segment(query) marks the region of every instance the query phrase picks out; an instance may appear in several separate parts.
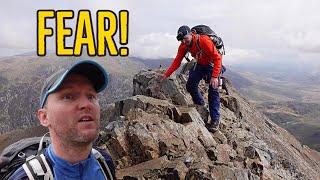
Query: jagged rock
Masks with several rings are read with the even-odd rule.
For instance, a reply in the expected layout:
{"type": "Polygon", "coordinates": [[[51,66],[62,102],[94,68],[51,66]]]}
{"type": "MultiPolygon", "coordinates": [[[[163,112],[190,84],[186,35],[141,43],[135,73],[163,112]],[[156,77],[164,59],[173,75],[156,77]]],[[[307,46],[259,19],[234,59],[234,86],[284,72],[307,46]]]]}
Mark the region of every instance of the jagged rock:
{"type": "Polygon", "coordinates": [[[253,162],[249,161],[251,163],[247,163],[250,164],[249,167],[250,168],[252,173],[257,175],[261,176],[264,170],[264,167],[260,162],[254,161],[253,162]]]}
{"type": "Polygon", "coordinates": [[[202,120],[206,123],[208,122],[209,118],[209,111],[207,106],[199,105],[195,105],[196,108],[198,112],[201,116],[202,120]]]}
{"type": "Polygon", "coordinates": [[[172,114],[172,116],[175,122],[179,122],[180,120],[180,116],[181,118],[182,114],[178,107],[174,106],[171,110],[172,114]]]}
{"type": "Polygon", "coordinates": [[[179,139],[166,139],[159,141],[159,145],[160,153],[161,155],[165,155],[170,159],[177,157],[183,156],[182,155],[182,153],[187,150],[185,149],[187,148],[184,143],[183,140],[179,139]]]}
{"type": "Polygon", "coordinates": [[[274,160],[275,160],[274,157],[271,156],[273,155],[272,152],[266,152],[259,149],[255,150],[257,151],[257,154],[260,161],[263,166],[269,168],[269,167],[274,160]]]}
{"type": "Polygon", "coordinates": [[[186,165],[181,161],[177,161],[169,163],[169,165],[164,169],[166,173],[164,174],[166,175],[162,175],[161,178],[166,179],[185,179],[186,174],[188,171],[188,169],[186,165]]]}
{"type": "Polygon", "coordinates": [[[244,169],[245,167],[245,158],[238,155],[237,155],[234,160],[233,162],[233,166],[236,168],[244,169]]]}
{"type": "Polygon", "coordinates": [[[283,159],[281,163],[284,168],[290,170],[290,171],[294,170],[294,165],[293,167],[292,163],[289,163],[291,162],[286,159],[284,159],[284,161],[283,159]]]}
{"type": "Polygon", "coordinates": [[[126,127],[124,121],[115,121],[108,124],[107,129],[110,131],[108,132],[109,133],[103,132],[109,135],[100,141],[105,141],[104,145],[107,150],[111,153],[114,160],[117,159],[116,164],[119,167],[124,167],[128,166],[132,164],[129,154],[128,148],[129,150],[129,148],[126,141],[126,127]]]}
{"type": "Polygon", "coordinates": [[[217,161],[217,156],[216,155],[215,148],[211,147],[212,148],[207,148],[207,152],[206,150],[208,158],[212,161],[217,161]]]}
{"type": "Polygon", "coordinates": [[[180,74],[183,75],[188,75],[189,71],[194,65],[196,63],[196,59],[192,59],[191,61],[184,64],[181,69],[180,74]]]}
{"type": "Polygon", "coordinates": [[[224,134],[220,131],[216,131],[216,132],[212,134],[213,138],[217,141],[215,142],[219,142],[221,144],[226,144],[227,143],[227,139],[224,134]]]}
{"type": "Polygon", "coordinates": [[[237,150],[238,146],[238,142],[237,141],[233,139],[233,140],[230,141],[230,143],[233,149],[236,150],[237,150]]]}
{"type": "Polygon", "coordinates": [[[238,141],[247,141],[254,138],[254,137],[253,133],[250,132],[245,129],[241,128],[233,128],[233,134],[238,141]]]}
{"type": "Polygon", "coordinates": [[[159,158],[144,162],[137,165],[122,169],[117,171],[117,178],[120,179],[144,179],[144,177],[148,175],[150,176],[151,172],[154,176],[159,176],[160,174],[161,173],[157,174],[158,173],[153,170],[159,170],[167,166],[170,162],[165,156],[159,158]]]}
{"type": "Polygon", "coordinates": [[[196,109],[196,108],[185,107],[181,107],[180,106],[179,111],[181,114],[179,118],[178,118],[176,122],[184,124],[185,123],[197,121],[203,121],[200,115],[196,109]]]}
{"type": "Polygon", "coordinates": [[[175,74],[171,75],[169,79],[167,79],[162,82],[160,82],[159,78],[160,72],[145,70],[143,70],[134,76],[133,83],[134,90],[133,91],[133,95],[144,95],[152,97],[159,99],[166,99],[170,101],[172,101],[173,104],[182,105],[192,104],[191,98],[189,96],[186,91],[184,86],[179,83],[180,81],[184,81],[180,76],[176,76],[175,74]]]}
{"type": "Polygon", "coordinates": [[[217,161],[226,163],[230,161],[230,160],[235,158],[236,154],[236,152],[227,144],[221,144],[217,145],[215,152],[216,157],[217,161]]]}
{"type": "Polygon", "coordinates": [[[128,113],[132,110],[139,109],[143,110],[144,112],[153,113],[160,115],[169,115],[172,119],[172,112],[171,112],[174,107],[174,105],[165,100],[161,100],[150,97],[139,95],[138,95],[116,102],[115,105],[115,111],[114,113],[119,116],[123,116],[127,117],[128,113]]]}
{"type": "Polygon", "coordinates": [[[198,139],[197,135],[191,132],[183,125],[175,122],[169,119],[165,119],[155,114],[149,114],[145,112],[141,112],[141,114],[135,115],[136,119],[132,119],[125,121],[115,121],[109,124],[106,128],[106,130],[110,136],[107,141],[106,146],[114,158],[116,166],[119,168],[123,168],[132,165],[138,164],[164,155],[171,159],[185,156],[189,151],[195,159],[196,158],[203,157],[203,154],[206,154],[204,147],[198,139]]]}
{"type": "Polygon", "coordinates": [[[249,158],[252,159],[256,158],[257,157],[257,153],[255,148],[251,146],[249,146],[245,148],[245,154],[244,155],[249,158]]]}
{"type": "Polygon", "coordinates": [[[192,169],[189,171],[188,172],[185,179],[188,180],[212,180],[213,178],[210,173],[206,170],[202,169],[192,169]]]}
{"type": "MultiPolygon", "coordinates": [[[[161,82],[157,78],[159,72],[151,71],[141,71],[134,79],[134,96],[117,102],[106,107],[102,107],[102,120],[103,130],[99,135],[96,145],[108,150],[112,157],[117,169],[117,175],[119,179],[260,179],[320,179],[320,153],[300,144],[294,137],[271,121],[244,98],[234,89],[228,80],[226,82],[231,96],[221,95],[221,125],[219,130],[212,134],[205,128],[205,123],[208,117],[208,112],[205,106],[193,106],[190,97],[185,91],[186,75],[173,75],[171,79],[161,82]]],[[[207,86],[201,81],[199,89],[207,99],[207,86]]],[[[22,130],[20,134],[31,133],[22,130]]],[[[1,136],[0,140],[5,140],[6,136],[1,136]]]]}
{"type": "Polygon", "coordinates": [[[190,123],[184,124],[186,129],[192,134],[194,138],[198,139],[198,140],[202,145],[205,148],[215,147],[217,144],[216,140],[215,140],[211,134],[207,129],[205,126],[205,124],[201,118],[198,112],[193,110],[193,114],[192,117],[194,117],[190,123]]]}
{"type": "Polygon", "coordinates": [[[225,166],[215,166],[212,170],[212,177],[215,179],[222,179],[239,180],[258,180],[261,179],[257,176],[253,174],[248,170],[244,170],[232,168],[225,166]]]}
{"type": "MultiPolygon", "coordinates": [[[[254,108],[247,100],[237,93],[228,80],[227,82],[228,90],[232,96],[221,95],[221,120],[220,129],[214,133],[210,133],[204,126],[209,114],[207,108],[193,105],[185,91],[186,76],[180,75],[161,83],[157,78],[157,71],[143,71],[136,75],[134,81],[135,87],[134,94],[141,94],[117,102],[108,112],[113,115],[106,116],[115,120],[106,127],[105,132],[101,134],[100,146],[108,149],[116,165],[120,179],[261,179],[316,179],[320,174],[320,155],[308,148],[302,145],[286,131],[283,130],[254,108]]],[[[201,83],[201,91],[206,99],[206,86],[201,83]]]]}
{"type": "MultiPolygon", "coordinates": [[[[216,147],[217,145],[217,143],[208,131],[203,127],[199,127],[198,125],[199,129],[194,128],[192,129],[197,130],[197,134],[196,134],[198,138],[198,139],[205,148],[207,149],[211,147],[216,147]]],[[[186,128],[192,128],[192,125],[188,125],[190,126],[186,128]]]]}
{"type": "Polygon", "coordinates": [[[126,168],[122,169],[117,172],[117,178],[120,179],[185,179],[186,174],[188,171],[188,169],[182,161],[177,160],[173,161],[169,161],[166,156],[161,156],[163,157],[158,158],[148,161],[126,168]]]}
{"type": "Polygon", "coordinates": [[[222,96],[220,100],[222,104],[233,112],[234,112],[237,118],[242,118],[242,112],[240,110],[240,104],[236,98],[231,96],[222,96]]]}

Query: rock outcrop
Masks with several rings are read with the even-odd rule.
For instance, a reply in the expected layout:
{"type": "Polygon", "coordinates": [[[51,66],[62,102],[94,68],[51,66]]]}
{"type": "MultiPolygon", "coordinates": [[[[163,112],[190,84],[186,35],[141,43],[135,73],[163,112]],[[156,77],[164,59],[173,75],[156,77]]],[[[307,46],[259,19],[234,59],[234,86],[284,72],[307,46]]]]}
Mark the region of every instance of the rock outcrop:
{"type": "MultiPolygon", "coordinates": [[[[220,130],[212,134],[205,128],[205,122],[210,119],[206,108],[192,105],[191,97],[185,92],[186,75],[172,75],[170,79],[161,82],[158,77],[160,72],[149,70],[143,70],[133,78],[133,96],[110,105],[105,111],[105,127],[98,138],[97,145],[108,150],[114,161],[119,179],[318,179],[320,175],[320,154],[306,146],[300,144],[294,137],[271,121],[256,109],[232,87],[231,83],[227,81],[229,96],[221,90],[221,121],[220,130]]],[[[206,84],[200,85],[205,98],[206,96],[206,84]]]]}

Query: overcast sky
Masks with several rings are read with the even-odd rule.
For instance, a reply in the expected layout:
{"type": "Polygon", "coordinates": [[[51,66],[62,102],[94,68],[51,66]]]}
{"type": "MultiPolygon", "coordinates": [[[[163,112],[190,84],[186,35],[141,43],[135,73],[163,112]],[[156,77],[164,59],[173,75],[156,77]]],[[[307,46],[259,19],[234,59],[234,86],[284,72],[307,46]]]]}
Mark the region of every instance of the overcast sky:
{"type": "Polygon", "coordinates": [[[179,45],[175,38],[178,27],[185,24],[191,26],[202,24],[210,25],[224,40],[227,54],[224,58],[224,64],[238,64],[258,62],[264,63],[275,62],[316,64],[315,68],[320,68],[320,34],[320,0],[267,0],[263,1],[251,0],[237,0],[222,1],[204,0],[200,1],[192,0],[177,1],[167,0],[152,1],[148,0],[110,0],[106,1],[98,0],[89,1],[85,0],[72,1],[62,0],[50,0],[46,1],[32,0],[11,0],[2,2],[0,9],[0,56],[10,55],[16,53],[36,50],[36,10],[41,9],[53,9],[57,10],[68,9],[78,10],[83,9],[91,9],[93,16],[98,9],[108,9],[117,12],[122,9],[129,9],[129,46],[131,55],[146,58],[155,58],[174,57],[179,45]]]}

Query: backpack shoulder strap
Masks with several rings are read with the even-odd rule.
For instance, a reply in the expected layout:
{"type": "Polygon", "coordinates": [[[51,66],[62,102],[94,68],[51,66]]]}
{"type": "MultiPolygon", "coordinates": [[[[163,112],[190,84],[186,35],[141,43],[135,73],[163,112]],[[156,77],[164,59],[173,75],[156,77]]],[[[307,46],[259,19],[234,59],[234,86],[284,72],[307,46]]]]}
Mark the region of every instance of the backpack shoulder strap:
{"type": "Polygon", "coordinates": [[[53,180],[53,174],[49,164],[48,163],[43,153],[42,153],[39,155],[30,157],[22,166],[27,175],[30,180],[53,180]]]}
{"type": "MultiPolygon", "coordinates": [[[[201,35],[197,34],[196,45],[199,51],[198,53],[201,54],[202,53],[206,55],[207,55],[205,51],[203,51],[203,50],[200,46],[200,36],[201,35]]],[[[213,66],[213,61],[212,59],[209,65],[212,66],[213,66]]],[[[215,45],[213,41],[211,41],[214,47],[215,47],[215,45]]],[[[217,48],[216,50],[221,54],[217,48]]]]}
{"type": "MultiPolygon", "coordinates": [[[[35,156],[30,157],[22,166],[27,175],[30,180],[54,180],[53,174],[50,166],[43,153],[42,154],[35,156]]],[[[98,150],[92,148],[92,152],[99,164],[99,165],[103,171],[104,175],[106,179],[113,180],[113,177],[110,169],[103,156],[98,150]]]]}
{"type": "MultiPolygon", "coordinates": [[[[198,51],[202,53],[202,51],[205,55],[206,54],[203,50],[200,45],[200,36],[198,33],[196,39],[196,44],[198,51]]],[[[214,47],[216,45],[214,43],[211,39],[211,41],[214,47]]],[[[201,35],[204,36],[208,36],[210,38],[208,35],[201,35]]]]}
{"type": "Polygon", "coordinates": [[[105,160],[105,159],[101,153],[97,150],[93,148],[92,151],[93,154],[97,160],[99,164],[99,165],[103,171],[105,178],[109,180],[113,180],[114,179],[110,169],[108,165],[105,160]]]}
{"type": "Polygon", "coordinates": [[[205,53],[201,47],[200,46],[200,34],[196,34],[196,40],[195,44],[196,42],[196,46],[198,50],[198,51],[196,55],[196,59],[198,59],[200,55],[201,57],[202,53],[205,53]]]}
{"type": "Polygon", "coordinates": [[[196,39],[196,45],[199,51],[203,51],[202,50],[200,46],[200,36],[201,35],[197,34],[196,39]]]}
{"type": "Polygon", "coordinates": [[[190,48],[187,44],[186,47],[185,53],[186,52],[184,56],[184,57],[189,63],[191,61],[188,56],[189,56],[189,52],[190,48]]]}

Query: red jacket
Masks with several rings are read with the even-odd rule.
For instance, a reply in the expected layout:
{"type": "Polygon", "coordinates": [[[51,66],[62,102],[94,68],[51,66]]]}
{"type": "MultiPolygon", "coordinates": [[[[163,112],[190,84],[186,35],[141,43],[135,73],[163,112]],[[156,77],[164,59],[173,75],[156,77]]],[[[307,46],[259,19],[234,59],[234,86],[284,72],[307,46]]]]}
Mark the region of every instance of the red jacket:
{"type": "Polygon", "coordinates": [[[191,45],[188,50],[188,48],[186,44],[182,42],[178,48],[178,52],[174,60],[171,65],[167,70],[164,75],[168,77],[177,69],[178,69],[181,64],[181,62],[188,51],[191,53],[192,57],[196,58],[198,63],[199,64],[204,65],[208,65],[212,62],[214,64],[214,68],[211,76],[216,78],[219,76],[221,67],[222,57],[220,53],[217,50],[211,39],[206,35],[199,35],[192,33],[192,40],[191,45]],[[197,37],[198,35],[200,49],[197,46],[197,37]]]}

